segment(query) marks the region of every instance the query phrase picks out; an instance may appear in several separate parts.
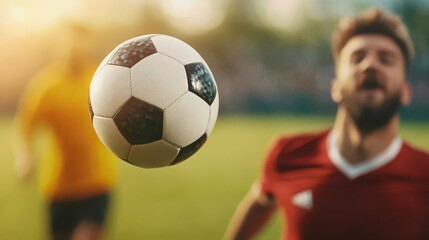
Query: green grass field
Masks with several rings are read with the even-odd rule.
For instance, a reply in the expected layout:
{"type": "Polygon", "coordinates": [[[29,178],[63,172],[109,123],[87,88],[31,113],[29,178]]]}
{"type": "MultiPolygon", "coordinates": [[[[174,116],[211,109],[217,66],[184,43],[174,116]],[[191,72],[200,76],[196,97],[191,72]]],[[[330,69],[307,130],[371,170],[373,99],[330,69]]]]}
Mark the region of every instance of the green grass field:
{"type": "MultiPolygon", "coordinates": [[[[266,147],[272,138],[281,133],[289,133],[322,129],[330,125],[332,119],[319,117],[259,116],[221,116],[218,121],[213,133],[204,147],[190,159],[176,166],[158,169],[142,169],[120,161],[119,181],[116,189],[108,225],[108,239],[189,239],[217,240],[222,238],[223,233],[234,210],[254,179],[258,176],[266,147]]],[[[0,229],[0,239],[46,239],[46,214],[43,203],[37,191],[35,182],[22,183],[14,175],[10,141],[11,121],[7,118],[0,118],[0,229]]],[[[418,146],[429,149],[429,124],[405,122],[400,130],[403,137],[418,146]]],[[[280,235],[280,217],[276,216],[258,239],[278,239],[280,235]]]]}

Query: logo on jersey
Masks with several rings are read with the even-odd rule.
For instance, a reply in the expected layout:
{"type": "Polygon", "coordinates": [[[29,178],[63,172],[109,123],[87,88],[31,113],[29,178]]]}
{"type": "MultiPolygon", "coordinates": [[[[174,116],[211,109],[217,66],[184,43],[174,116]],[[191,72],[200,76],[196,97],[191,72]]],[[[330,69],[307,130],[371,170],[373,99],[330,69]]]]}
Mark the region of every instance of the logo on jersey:
{"type": "Polygon", "coordinates": [[[295,194],[292,198],[292,203],[296,206],[303,209],[307,210],[311,209],[313,204],[313,200],[312,191],[310,190],[306,190],[295,194]]]}

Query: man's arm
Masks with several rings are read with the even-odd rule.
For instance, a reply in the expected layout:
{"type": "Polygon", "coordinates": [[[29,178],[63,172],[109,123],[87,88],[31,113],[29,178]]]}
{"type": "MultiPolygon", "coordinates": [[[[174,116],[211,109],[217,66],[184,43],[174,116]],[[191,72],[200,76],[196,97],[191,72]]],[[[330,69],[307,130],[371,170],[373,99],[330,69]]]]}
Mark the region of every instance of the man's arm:
{"type": "Polygon", "coordinates": [[[276,209],[276,203],[274,198],[266,195],[266,194],[261,192],[259,185],[255,184],[254,185],[241,202],[237,208],[232,218],[225,235],[223,240],[239,240],[250,239],[258,234],[260,230],[264,227],[276,209]]]}
{"type": "Polygon", "coordinates": [[[37,78],[38,74],[34,79],[31,80],[21,97],[19,103],[14,120],[14,126],[12,139],[15,161],[15,169],[17,174],[21,179],[26,180],[32,177],[35,166],[35,152],[33,139],[42,117],[43,109],[42,98],[44,91],[44,87],[37,78]]]}
{"type": "Polygon", "coordinates": [[[13,147],[15,160],[15,170],[19,178],[26,180],[32,177],[34,171],[35,165],[35,156],[33,138],[34,133],[36,125],[33,121],[35,118],[27,113],[22,113],[22,109],[18,109],[18,113],[14,120],[14,126],[12,140],[13,147]]]}
{"type": "Polygon", "coordinates": [[[30,178],[33,174],[35,161],[34,158],[34,153],[32,147],[32,145],[28,139],[23,139],[22,136],[15,136],[13,144],[14,145],[15,165],[15,170],[19,178],[26,180],[30,178]]]}

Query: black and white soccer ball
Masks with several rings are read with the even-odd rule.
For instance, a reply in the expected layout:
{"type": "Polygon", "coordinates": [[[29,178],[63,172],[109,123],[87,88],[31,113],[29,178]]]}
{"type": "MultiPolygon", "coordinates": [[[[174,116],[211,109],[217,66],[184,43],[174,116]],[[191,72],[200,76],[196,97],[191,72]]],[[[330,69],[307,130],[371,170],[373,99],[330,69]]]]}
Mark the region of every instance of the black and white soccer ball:
{"type": "Polygon", "coordinates": [[[105,145],[120,158],[134,165],[145,168],[157,168],[177,164],[188,158],[203,146],[214,127],[218,115],[219,97],[215,80],[207,64],[197,51],[186,43],[171,36],[154,34],[141,36],[125,41],[116,47],[102,62],[94,74],[90,87],[89,104],[92,122],[98,136],[105,145]]]}

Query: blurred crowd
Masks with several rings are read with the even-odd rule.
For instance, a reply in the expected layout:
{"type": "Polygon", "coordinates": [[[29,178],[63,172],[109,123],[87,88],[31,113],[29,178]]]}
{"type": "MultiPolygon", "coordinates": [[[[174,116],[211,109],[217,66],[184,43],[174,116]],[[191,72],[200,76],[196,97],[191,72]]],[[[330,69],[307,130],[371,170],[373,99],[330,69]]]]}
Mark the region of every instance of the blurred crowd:
{"type": "MultiPolygon", "coordinates": [[[[215,76],[219,88],[221,113],[331,113],[334,109],[328,94],[330,82],[334,76],[333,61],[330,56],[330,33],[337,19],[352,12],[356,12],[374,4],[382,5],[401,16],[409,27],[416,44],[417,58],[412,62],[409,74],[413,84],[415,97],[410,107],[404,110],[402,115],[406,118],[429,119],[429,107],[426,103],[429,95],[429,47],[428,43],[429,29],[424,26],[429,20],[429,4],[425,1],[340,1],[285,1],[275,0],[265,1],[251,0],[196,1],[186,0],[178,7],[171,6],[175,1],[162,0],[157,3],[124,1],[124,3],[136,5],[132,11],[119,8],[103,14],[112,22],[101,22],[97,12],[86,10],[87,14],[96,14],[93,18],[87,18],[95,27],[97,33],[94,40],[93,55],[100,60],[114,47],[123,41],[134,36],[152,33],[162,33],[180,38],[195,47],[207,61],[215,76]],[[119,20],[128,13],[128,21],[119,20]],[[196,9],[190,7],[194,1],[200,3],[194,4],[196,9]],[[206,21],[208,28],[202,27],[206,21]],[[334,3],[337,8],[331,8],[334,3]],[[199,31],[192,32],[192,28],[199,31]]],[[[46,38],[55,39],[47,29],[36,32],[23,33],[0,40],[0,47],[4,53],[0,58],[0,113],[14,113],[19,93],[20,93],[31,75],[51,58],[45,53],[49,43],[46,38]]],[[[7,24],[3,21],[0,32],[8,31],[7,24]]],[[[87,1],[89,5],[95,1],[87,1]]]]}

